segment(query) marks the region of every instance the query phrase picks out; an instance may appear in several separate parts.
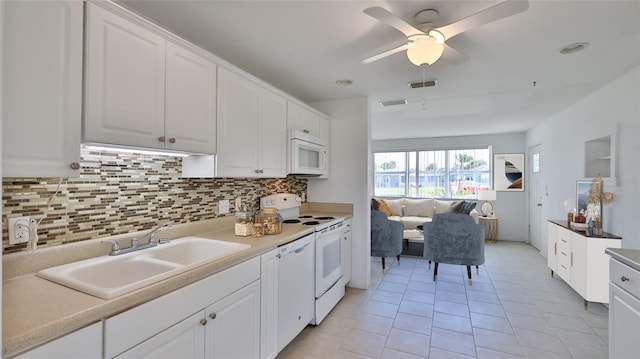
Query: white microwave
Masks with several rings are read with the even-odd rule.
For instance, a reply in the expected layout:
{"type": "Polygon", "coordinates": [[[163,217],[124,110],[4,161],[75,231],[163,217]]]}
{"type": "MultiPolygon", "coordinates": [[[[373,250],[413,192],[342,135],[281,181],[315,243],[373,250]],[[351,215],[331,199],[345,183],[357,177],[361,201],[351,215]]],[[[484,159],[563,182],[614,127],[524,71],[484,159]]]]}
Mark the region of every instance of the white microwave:
{"type": "Polygon", "coordinates": [[[298,131],[290,131],[289,138],[289,159],[289,174],[295,175],[312,176],[321,176],[325,174],[327,169],[327,148],[326,144],[321,138],[298,131]]]}

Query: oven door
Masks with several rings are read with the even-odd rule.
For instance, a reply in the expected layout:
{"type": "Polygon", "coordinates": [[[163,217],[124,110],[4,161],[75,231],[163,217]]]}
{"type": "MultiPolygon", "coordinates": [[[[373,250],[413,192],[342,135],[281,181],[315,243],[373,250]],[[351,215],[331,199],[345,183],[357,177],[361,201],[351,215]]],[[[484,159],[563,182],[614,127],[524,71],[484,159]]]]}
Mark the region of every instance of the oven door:
{"type": "Polygon", "coordinates": [[[341,239],[343,230],[343,226],[333,226],[317,233],[316,234],[316,298],[320,297],[337,282],[342,275],[341,260],[341,239]]]}
{"type": "Polygon", "coordinates": [[[291,141],[291,174],[310,175],[315,175],[319,176],[325,174],[327,152],[326,147],[322,145],[293,138],[291,141]]]}

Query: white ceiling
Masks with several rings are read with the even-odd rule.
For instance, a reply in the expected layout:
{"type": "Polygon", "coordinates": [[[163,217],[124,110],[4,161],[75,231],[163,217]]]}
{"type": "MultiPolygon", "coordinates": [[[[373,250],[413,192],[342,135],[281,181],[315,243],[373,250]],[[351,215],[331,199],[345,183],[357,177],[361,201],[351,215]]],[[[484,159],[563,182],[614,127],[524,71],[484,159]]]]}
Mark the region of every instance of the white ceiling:
{"type": "Polygon", "coordinates": [[[315,102],[365,96],[372,102],[372,139],[409,138],[519,132],[526,130],[640,64],[640,0],[614,1],[590,1],[531,0],[527,11],[466,32],[449,40],[448,44],[469,56],[470,60],[458,66],[441,60],[428,67],[415,67],[402,52],[370,64],[361,64],[360,60],[405,43],[403,34],[363,13],[364,8],[380,5],[412,25],[414,13],[430,7],[440,12],[439,26],[448,24],[496,4],[501,1],[338,1],[334,0],[262,1],[118,0],[120,4],[176,33],[231,63],[306,102],[315,102]],[[560,55],[559,50],[566,45],[578,42],[590,42],[585,50],[569,55],[560,55]],[[438,79],[437,87],[409,90],[407,83],[438,79]],[[378,101],[408,99],[409,105],[381,108],[378,101]],[[342,87],[335,84],[338,79],[352,79],[353,86],[342,87]]]}

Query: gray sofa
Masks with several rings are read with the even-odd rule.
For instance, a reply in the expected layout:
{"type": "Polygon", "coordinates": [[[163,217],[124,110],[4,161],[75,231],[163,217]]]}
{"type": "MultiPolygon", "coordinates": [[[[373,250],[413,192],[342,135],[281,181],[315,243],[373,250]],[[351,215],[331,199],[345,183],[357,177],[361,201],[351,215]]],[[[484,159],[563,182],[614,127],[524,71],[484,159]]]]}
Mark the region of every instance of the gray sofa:
{"type": "Polygon", "coordinates": [[[417,227],[422,225],[426,222],[431,222],[434,215],[440,213],[468,213],[478,224],[478,218],[480,214],[475,210],[475,202],[459,200],[443,200],[431,198],[426,199],[404,198],[385,198],[384,200],[391,210],[392,214],[389,219],[401,222],[404,228],[403,237],[406,240],[421,242],[423,241],[423,234],[417,227]]]}

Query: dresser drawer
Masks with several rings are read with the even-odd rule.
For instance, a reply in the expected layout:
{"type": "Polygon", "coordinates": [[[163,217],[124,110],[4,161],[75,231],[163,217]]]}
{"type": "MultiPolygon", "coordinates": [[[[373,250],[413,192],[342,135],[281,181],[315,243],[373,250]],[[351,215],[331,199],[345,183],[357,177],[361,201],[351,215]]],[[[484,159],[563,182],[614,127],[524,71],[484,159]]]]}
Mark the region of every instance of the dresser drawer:
{"type": "Polygon", "coordinates": [[[637,298],[640,298],[640,273],[634,269],[614,259],[610,259],[610,281],[614,283],[637,298]]]}

